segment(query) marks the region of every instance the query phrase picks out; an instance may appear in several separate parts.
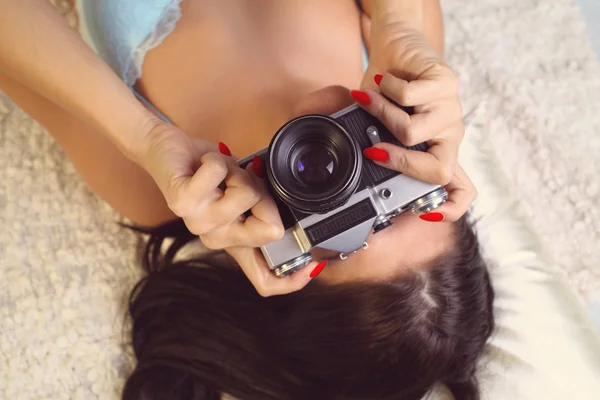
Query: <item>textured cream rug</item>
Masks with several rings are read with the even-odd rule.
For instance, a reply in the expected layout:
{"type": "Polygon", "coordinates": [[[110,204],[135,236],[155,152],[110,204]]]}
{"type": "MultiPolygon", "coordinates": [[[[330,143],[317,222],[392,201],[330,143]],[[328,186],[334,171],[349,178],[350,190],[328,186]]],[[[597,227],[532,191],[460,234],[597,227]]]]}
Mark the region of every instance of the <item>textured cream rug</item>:
{"type": "Polygon", "coordinates": [[[583,19],[577,6],[570,0],[537,1],[533,0],[486,0],[477,2],[445,1],[448,43],[447,52],[450,64],[458,71],[463,85],[462,97],[466,112],[473,110],[482,132],[492,144],[512,186],[513,194],[523,202],[533,225],[541,236],[544,243],[573,287],[591,309],[600,327],[600,63],[588,37],[583,19]]]}
{"type": "MultiPolygon", "coordinates": [[[[87,189],[54,141],[35,123],[0,93],[0,399],[117,399],[130,363],[125,351],[126,336],[122,334],[127,293],[139,276],[133,257],[137,237],[114,224],[118,217],[87,189]]],[[[522,200],[533,224],[573,288],[600,323],[600,179],[600,66],[588,40],[578,8],[569,0],[540,1],[528,0],[445,1],[449,60],[459,73],[463,83],[463,96],[471,133],[491,143],[512,186],[513,195],[522,200]]]]}

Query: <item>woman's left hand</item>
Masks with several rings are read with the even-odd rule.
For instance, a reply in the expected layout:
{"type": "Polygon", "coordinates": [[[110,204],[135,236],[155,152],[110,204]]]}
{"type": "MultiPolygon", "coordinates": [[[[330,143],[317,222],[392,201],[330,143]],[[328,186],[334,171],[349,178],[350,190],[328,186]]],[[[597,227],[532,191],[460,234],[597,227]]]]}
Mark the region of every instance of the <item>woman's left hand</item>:
{"type": "Polygon", "coordinates": [[[370,152],[382,165],[423,181],[443,185],[448,184],[456,173],[458,149],[464,134],[464,127],[462,121],[462,105],[458,97],[459,80],[452,70],[435,51],[422,32],[401,23],[375,24],[371,26],[369,65],[361,85],[362,90],[351,92],[354,99],[378,119],[406,146],[410,146],[425,142],[430,146],[427,152],[409,150],[393,145],[382,143],[375,145],[376,150],[370,152]],[[414,114],[410,115],[387,99],[406,107],[414,107],[414,114]]]}

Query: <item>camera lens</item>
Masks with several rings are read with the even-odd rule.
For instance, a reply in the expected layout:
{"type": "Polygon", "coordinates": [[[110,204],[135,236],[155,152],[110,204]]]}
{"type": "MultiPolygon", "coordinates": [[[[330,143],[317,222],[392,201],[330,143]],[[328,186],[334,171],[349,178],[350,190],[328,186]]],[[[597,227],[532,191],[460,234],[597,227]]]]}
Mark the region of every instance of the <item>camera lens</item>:
{"type": "Polygon", "coordinates": [[[359,185],[362,158],[358,147],[346,130],[330,117],[318,115],[308,115],[294,119],[283,126],[274,137],[269,148],[269,161],[267,168],[269,181],[276,195],[289,206],[300,211],[311,213],[324,213],[338,207],[347,201],[359,185]]]}
{"type": "Polygon", "coordinates": [[[335,175],[337,162],[332,150],[323,146],[320,146],[316,143],[310,143],[300,150],[299,154],[292,163],[294,175],[305,184],[310,186],[317,185],[322,185],[331,183],[335,175]]]}

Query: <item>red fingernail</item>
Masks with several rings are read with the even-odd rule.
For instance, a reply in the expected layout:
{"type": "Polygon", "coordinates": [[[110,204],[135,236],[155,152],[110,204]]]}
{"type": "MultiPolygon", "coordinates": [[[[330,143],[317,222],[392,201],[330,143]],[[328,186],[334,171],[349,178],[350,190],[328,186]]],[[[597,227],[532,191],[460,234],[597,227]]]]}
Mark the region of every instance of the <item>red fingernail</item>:
{"type": "Polygon", "coordinates": [[[323,270],[327,264],[327,261],[322,261],[316,266],[310,274],[310,278],[314,278],[318,276],[323,270]]]}
{"type": "Polygon", "coordinates": [[[223,142],[219,142],[218,145],[219,151],[223,154],[227,156],[231,156],[232,154],[230,150],[227,145],[226,146],[223,142]]]}
{"type": "Polygon", "coordinates": [[[258,177],[263,178],[264,178],[264,166],[262,161],[261,158],[256,155],[254,155],[252,164],[254,172],[258,177]]]}
{"type": "Polygon", "coordinates": [[[383,149],[372,147],[368,148],[363,151],[364,156],[371,160],[376,161],[384,162],[389,160],[389,155],[387,151],[383,149]]]}
{"type": "Polygon", "coordinates": [[[430,213],[419,215],[419,218],[426,221],[433,222],[438,222],[443,220],[444,219],[444,215],[438,212],[433,212],[431,213],[430,213]]]}
{"type": "Polygon", "coordinates": [[[375,74],[374,76],[374,80],[377,85],[380,85],[381,81],[383,77],[381,74],[375,74]]]}
{"type": "Polygon", "coordinates": [[[349,93],[355,101],[365,106],[370,104],[371,100],[369,96],[366,92],[358,90],[353,90],[349,93]]]}

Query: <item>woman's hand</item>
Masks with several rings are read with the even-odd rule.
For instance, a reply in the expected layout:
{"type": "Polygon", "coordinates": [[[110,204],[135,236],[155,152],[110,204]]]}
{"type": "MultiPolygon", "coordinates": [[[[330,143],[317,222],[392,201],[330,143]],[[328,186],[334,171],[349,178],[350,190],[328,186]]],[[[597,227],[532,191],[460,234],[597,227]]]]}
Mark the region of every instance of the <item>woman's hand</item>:
{"type": "Polygon", "coordinates": [[[279,240],[283,234],[283,227],[277,207],[258,177],[263,174],[262,167],[258,162],[251,163],[246,171],[239,167],[226,146],[221,143],[217,146],[202,140],[192,138],[173,125],[156,120],[152,120],[149,132],[146,136],[144,149],[137,160],[151,174],[164,196],[170,209],[183,220],[190,231],[198,236],[206,247],[213,250],[224,249],[233,256],[259,293],[264,296],[288,293],[301,289],[311,280],[310,274],[316,262],[289,277],[278,278],[271,272],[257,247],[279,240]],[[243,216],[249,209],[252,214],[248,217],[243,216]]]}
{"type": "Polygon", "coordinates": [[[408,150],[399,147],[381,144],[374,147],[387,151],[389,158],[385,165],[422,181],[444,185],[450,182],[456,168],[458,149],[464,134],[464,128],[462,122],[462,106],[458,97],[459,83],[458,78],[431,46],[422,32],[400,23],[374,23],[371,28],[370,47],[370,62],[361,85],[365,92],[357,91],[353,92],[353,97],[366,109],[383,122],[404,145],[409,146],[428,141],[430,147],[427,153],[408,150]],[[414,115],[409,115],[387,99],[407,107],[414,107],[414,115]]]}
{"type": "Polygon", "coordinates": [[[459,81],[455,74],[437,53],[420,30],[402,23],[377,23],[373,22],[370,34],[370,62],[361,85],[364,90],[351,92],[354,99],[379,120],[407,147],[426,142],[430,145],[427,152],[409,150],[387,143],[379,143],[366,151],[365,155],[382,166],[393,169],[420,180],[441,185],[448,185],[450,196],[447,204],[435,211],[442,212],[447,211],[446,219],[457,220],[462,214],[456,215],[456,210],[466,211],[469,204],[462,204],[467,200],[472,201],[475,196],[461,196],[465,191],[452,190],[457,182],[469,181],[457,162],[458,150],[464,135],[464,127],[462,121],[462,105],[458,97],[459,81]],[[414,113],[410,115],[396,105],[414,108],[414,113]]]}
{"type": "MultiPolygon", "coordinates": [[[[286,277],[280,278],[275,276],[268,266],[266,261],[263,255],[259,249],[245,246],[237,246],[224,249],[236,260],[259,294],[265,297],[290,293],[301,289],[309,283],[311,279],[317,276],[326,265],[326,261],[319,263],[313,261],[303,268],[286,277]]],[[[259,159],[255,158],[253,162],[247,167],[247,170],[254,180],[256,185],[261,191],[262,197],[269,208],[277,212],[276,206],[272,198],[268,192],[266,181],[262,178],[264,175],[262,163],[259,159]]]]}
{"type": "MultiPolygon", "coordinates": [[[[318,275],[326,265],[326,260],[319,264],[315,261],[310,262],[308,265],[292,274],[282,278],[276,277],[269,267],[263,255],[259,249],[255,247],[241,246],[234,246],[225,249],[237,262],[260,295],[264,297],[286,294],[302,289],[310,282],[310,280],[318,275]]],[[[262,207],[265,213],[269,213],[276,216],[278,223],[281,224],[281,222],[276,204],[268,191],[266,182],[263,178],[265,173],[262,161],[256,157],[246,168],[248,175],[252,177],[255,186],[260,191],[261,195],[262,207]]],[[[256,206],[251,212],[256,212],[256,206]]]]}

